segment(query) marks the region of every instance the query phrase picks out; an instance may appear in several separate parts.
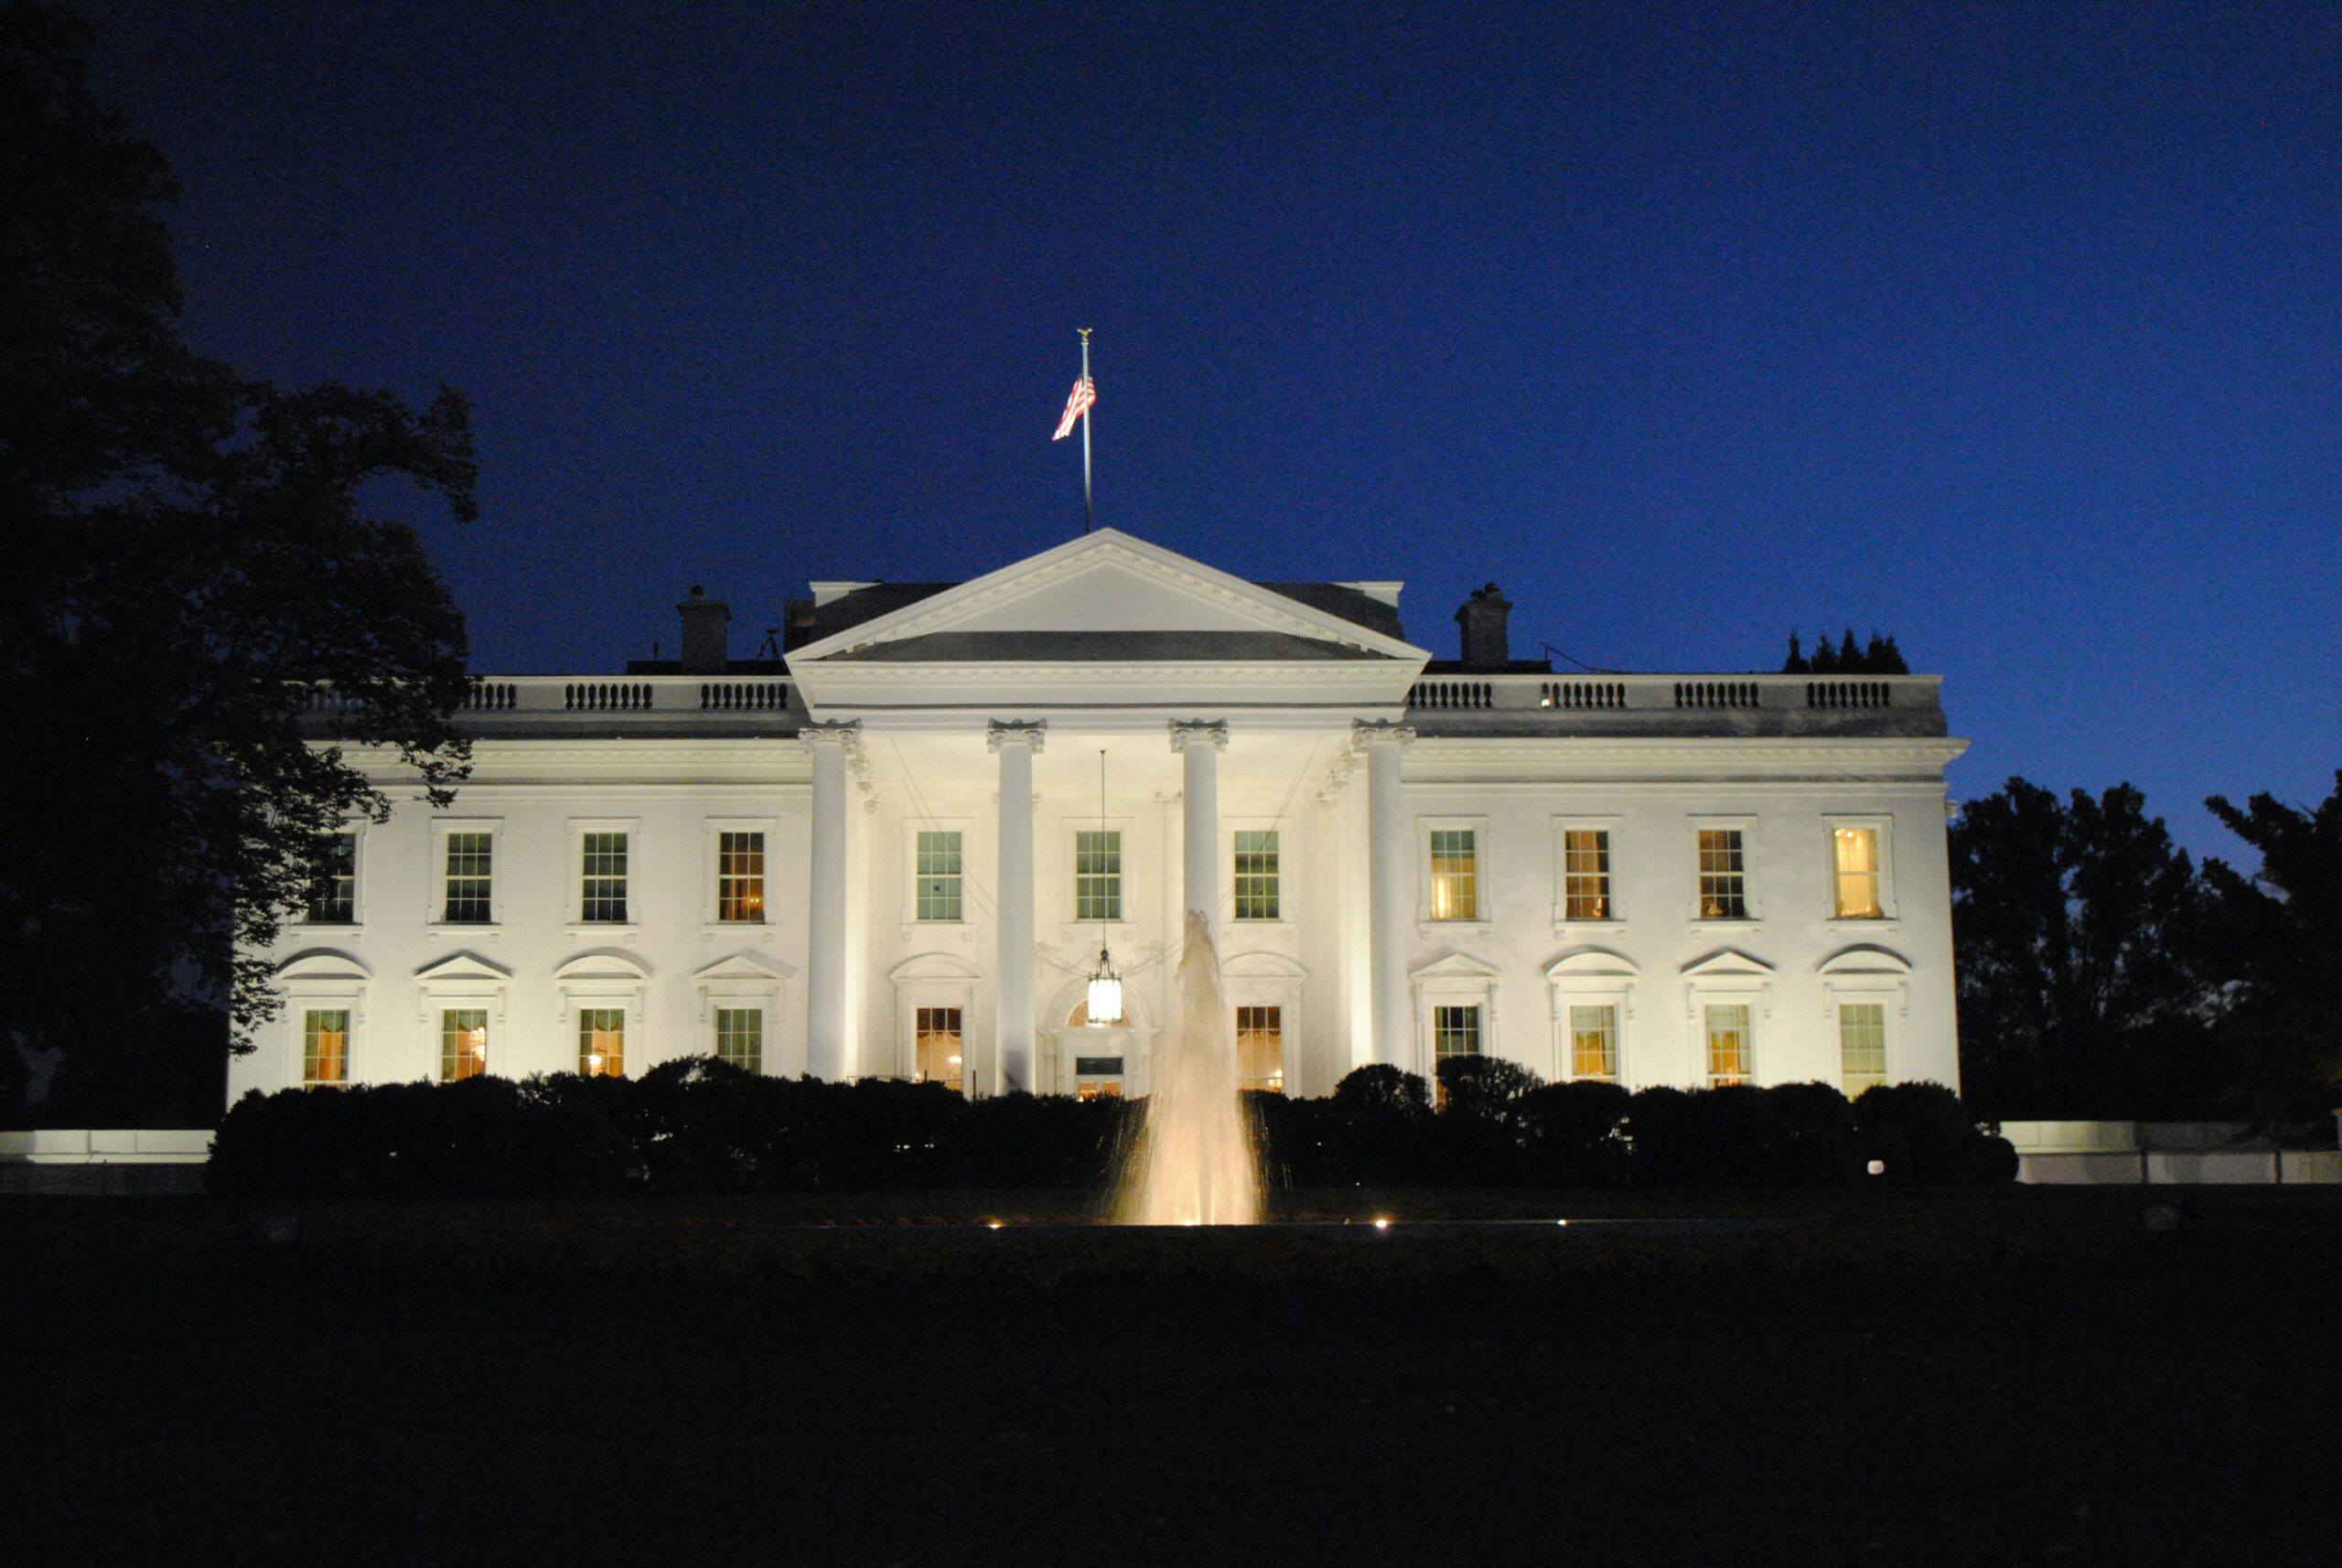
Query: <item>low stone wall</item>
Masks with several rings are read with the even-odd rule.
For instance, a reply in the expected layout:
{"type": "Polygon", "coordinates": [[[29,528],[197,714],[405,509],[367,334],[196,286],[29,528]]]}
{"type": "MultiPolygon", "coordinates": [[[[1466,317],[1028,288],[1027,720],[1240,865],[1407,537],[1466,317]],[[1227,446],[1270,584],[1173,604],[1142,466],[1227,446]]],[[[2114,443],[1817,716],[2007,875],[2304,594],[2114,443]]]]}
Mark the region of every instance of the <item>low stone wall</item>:
{"type": "Polygon", "coordinates": [[[43,1129],[0,1133],[0,1165],[179,1165],[199,1166],[208,1159],[214,1134],[210,1129],[43,1129]]]}
{"type": "Polygon", "coordinates": [[[2002,1133],[2018,1152],[2020,1182],[2042,1185],[2251,1185],[2342,1184],[2342,1149],[2284,1149],[2252,1134],[2249,1123],[2230,1122],[2014,1122],[2002,1123],[2002,1133]]]}

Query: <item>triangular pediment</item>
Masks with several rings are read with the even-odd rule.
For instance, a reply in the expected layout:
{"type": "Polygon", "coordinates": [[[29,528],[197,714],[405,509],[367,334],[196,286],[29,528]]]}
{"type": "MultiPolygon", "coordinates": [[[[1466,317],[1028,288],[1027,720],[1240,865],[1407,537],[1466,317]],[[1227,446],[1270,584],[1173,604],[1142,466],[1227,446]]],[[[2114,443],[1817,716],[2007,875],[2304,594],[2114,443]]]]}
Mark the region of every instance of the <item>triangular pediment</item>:
{"type": "Polygon", "coordinates": [[[1727,946],[1683,966],[1681,973],[1687,979],[1714,979],[1731,977],[1743,977],[1752,979],[1769,979],[1775,972],[1774,966],[1738,950],[1727,946]]]}
{"type": "Polygon", "coordinates": [[[1090,534],[859,624],[791,652],[790,669],[837,662],[1017,663],[1047,660],[1316,662],[1328,660],[1422,661],[1429,655],[1402,640],[1110,528],[1090,534]]]}
{"type": "Polygon", "coordinates": [[[1466,953],[1452,952],[1438,959],[1422,965],[1410,972],[1410,978],[1418,982],[1439,979],[1494,980],[1503,972],[1495,965],[1466,953]]]}
{"type": "Polygon", "coordinates": [[[458,951],[417,971],[414,979],[424,984],[463,981],[508,982],[511,977],[511,971],[468,951],[458,951]]]}
{"type": "Polygon", "coordinates": [[[775,961],[767,961],[748,953],[735,953],[704,965],[693,973],[693,982],[702,984],[717,982],[785,982],[792,972],[788,965],[775,961]]]}

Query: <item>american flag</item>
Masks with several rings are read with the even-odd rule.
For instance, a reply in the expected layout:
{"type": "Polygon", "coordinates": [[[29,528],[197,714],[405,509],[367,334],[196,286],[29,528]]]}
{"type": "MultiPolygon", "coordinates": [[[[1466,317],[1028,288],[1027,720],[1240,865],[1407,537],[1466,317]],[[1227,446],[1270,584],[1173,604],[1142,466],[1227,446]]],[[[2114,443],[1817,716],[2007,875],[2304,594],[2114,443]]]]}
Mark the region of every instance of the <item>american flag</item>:
{"type": "Polygon", "coordinates": [[[1086,374],[1075,381],[1060,422],[1053,436],[1053,440],[1062,439],[1071,433],[1077,423],[1096,400],[1094,383],[1086,374]]]}

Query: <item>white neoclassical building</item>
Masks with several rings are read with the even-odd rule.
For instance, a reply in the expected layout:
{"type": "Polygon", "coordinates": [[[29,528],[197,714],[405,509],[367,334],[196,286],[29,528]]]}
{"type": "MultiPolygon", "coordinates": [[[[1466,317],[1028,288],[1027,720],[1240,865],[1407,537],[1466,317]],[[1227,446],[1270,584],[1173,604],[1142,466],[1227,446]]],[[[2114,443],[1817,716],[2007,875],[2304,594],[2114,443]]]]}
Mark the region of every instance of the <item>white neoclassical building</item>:
{"type": "Polygon", "coordinates": [[[1463,658],[1437,661],[1402,633],[1398,582],[1254,584],[1109,529],[960,584],[815,583],[761,660],[729,657],[725,607],[696,593],[682,607],[683,657],[607,676],[482,677],[467,710],[477,767],[448,810],[412,805],[348,832],[342,868],[273,952],[286,1008],[231,1073],[231,1093],[319,1083],[641,1069],[683,1055],[721,1054],[767,1073],[939,1079],[969,1092],[1144,1093],[1187,907],[1212,917],[1247,1082],[1315,1096],[1367,1062],[1430,1074],[1443,1054],[1489,1052],[1552,1078],[1609,1078],[1628,1085],[1957,1079],[1943,769],[1965,744],[1947,736],[1936,677],[1563,673],[1508,657],[1504,601],[1491,586],[1458,611],[1463,658]],[[1123,983],[1121,1017],[1093,1020],[1086,998],[1103,950],[1123,983]]]}

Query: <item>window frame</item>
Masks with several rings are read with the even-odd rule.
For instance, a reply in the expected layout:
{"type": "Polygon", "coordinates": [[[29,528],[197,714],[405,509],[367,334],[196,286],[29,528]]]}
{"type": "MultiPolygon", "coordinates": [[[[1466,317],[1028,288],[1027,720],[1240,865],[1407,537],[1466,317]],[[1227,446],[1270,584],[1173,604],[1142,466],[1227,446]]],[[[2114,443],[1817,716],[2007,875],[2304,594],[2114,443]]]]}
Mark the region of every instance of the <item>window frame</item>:
{"type": "MultiPolygon", "coordinates": [[[[692,978],[695,1000],[694,1029],[705,1049],[693,1054],[715,1055],[715,1013],[719,1010],[757,1010],[764,1014],[761,1046],[763,1076],[775,1076],[788,1020],[784,1006],[790,972],[747,953],[735,953],[701,968],[692,978]]],[[[756,929],[749,922],[735,922],[734,929],[756,929]]],[[[768,838],[768,867],[770,842],[768,838]]]]}
{"type": "Polygon", "coordinates": [[[1756,868],[1756,828],[1760,818],[1754,814],[1702,814],[1688,818],[1684,839],[1690,875],[1686,911],[1688,923],[1694,931],[1746,932],[1762,923],[1765,911],[1756,868]],[[1740,870],[1743,913],[1737,916],[1712,916],[1703,912],[1701,834],[1711,832],[1732,832],[1739,833],[1740,870]]]}
{"type": "Polygon", "coordinates": [[[1073,929],[1096,930],[1102,925],[1109,929],[1131,925],[1133,836],[1131,819],[1109,817],[1101,823],[1097,818],[1068,820],[1064,843],[1068,856],[1063,885],[1067,897],[1067,924],[1073,929]],[[1116,905],[1113,914],[1082,916],[1080,893],[1080,835],[1102,832],[1116,834],[1116,905]]]}
{"type": "Polygon", "coordinates": [[[1555,814],[1551,820],[1553,877],[1552,924],[1556,935],[1617,931],[1628,923],[1620,909],[1619,849],[1621,815],[1555,814]],[[1600,918],[1571,917],[1569,909],[1567,837],[1573,832],[1593,832],[1605,834],[1607,913],[1600,918]]]}
{"type": "Polygon", "coordinates": [[[1486,961],[1463,952],[1453,952],[1414,969],[1410,975],[1414,1002],[1414,1065],[1409,1069],[1436,1083],[1435,1020],[1437,1007],[1470,1004],[1481,1008],[1481,1054],[1509,1055],[1501,1050],[1500,971],[1486,961]]]}
{"type": "MultiPolygon", "coordinates": [[[[458,953],[432,964],[416,975],[416,1044],[421,1069],[415,1076],[438,1083],[443,1012],[475,1008],[488,1013],[488,1042],[493,1061],[503,1062],[512,1045],[508,1030],[509,998],[511,978],[510,972],[470,954],[458,953]]],[[[518,1078],[522,1074],[500,1072],[494,1075],[518,1078]]]]}
{"type": "Polygon", "coordinates": [[[581,1027],[579,1015],[587,1010],[618,1010],[625,1015],[623,1058],[628,1069],[622,1076],[638,1077],[656,1064],[650,1057],[650,1039],[645,1028],[645,993],[649,973],[641,965],[620,954],[599,952],[580,955],[557,968],[553,978],[559,996],[560,1047],[567,1065],[556,1070],[580,1072],[584,1056],[577,1044],[581,1027]]]}
{"type": "Polygon", "coordinates": [[[908,821],[904,825],[905,884],[903,925],[910,929],[950,930],[971,927],[970,866],[972,858],[970,823],[964,819],[925,818],[908,821]],[[958,915],[949,918],[929,918],[921,913],[921,884],[926,878],[920,868],[920,840],[928,834],[951,833],[958,837],[959,869],[956,874],[958,915]]]}
{"type": "Polygon", "coordinates": [[[1867,812],[1864,813],[1828,813],[1822,817],[1824,881],[1822,912],[1825,929],[1842,932],[1875,932],[1894,929],[1898,918],[1895,891],[1893,814],[1867,812]],[[1875,916],[1849,916],[1837,912],[1838,872],[1836,855],[1836,834],[1840,829],[1869,830],[1875,834],[1878,912],[1875,916]]]}
{"type": "Polygon", "coordinates": [[[568,818],[566,828],[566,927],[573,940],[586,936],[634,941],[641,929],[640,821],[639,817],[568,818]],[[585,909],[585,852],[587,834],[622,832],[627,838],[626,902],[628,918],[623,920],[588,920],[585,909]]]}
{"type": "Polygon", "coordinates": [[[307,901],[294,918],[286,923],[322,932],[328,931],[362,932],[365,923],[365,900],[369,881],[364,864],[366,849],[366,829],[370,824],[361,820],[346,823],[325,835],[350,839],[351,918],[345,921],[322,921],[310,918],[307,901]]]}
{"type": "Polygon", "coordinates": [[[428,874],[424,881],[426,906],[424,915],[427,934],[436,937],[486,932],[485,940],[497,941],[510,908],[505,890],[510,867],[506,850],[505,820],[501,818],[434,818],[430,826],[428,874]],[[453,921],[446,919],[447,865],[448,838],[457,833],[485,833],[489,837],[489,918],[479,921],[453,921]]]}
{"type": "Polygon", "coordinates": [[[734,1003],[728,998],[716,1001],[710,1006],[711,1021],[710,1056],[718,1060],[726,1060],[723,1051],[725,1021],[727,1015],[756,1018],[757,1064],[750,1071],[763,1077],[769,1058],[767,1047],[769,1035],[770,1010],[759,1004],[734,1003]]]}
{"type": "Polygon", "coordinates": [[[1488,816],[1483,815],[1427,815],[1416,817],[1417,924],[1422,934],[1432,935],[1445,932],[1488,932],[1493,926],[1491,888],[1487,870],[1491,863],[1488,816]],[[1474,865],[1475,908],[1471,918],[1434,918],[1434,875],[1431,858],[1435,832],[1469,832],[1474,834],[1474,865]]]}
{"type": "Polygon", "coordinates": [[[1684,1028],[1690,1053],[1685,1080],[1697,1088],[1711,1087],[1705,1009],[1712,1005],[1745,1004],[1749,1010],[1748,1073],[1741,1081],[1760,1087],[1769,1081],[1763,1074],[1772,1069],[1772,983],[1777,972],[1773,966],[1728,947],[1686,969],[1684,1028]]]}
{"type": "Polygon", "coordinates": [[[779,818],[756,816],[720,816],[702,819],[701,921],[704,941],[713,942],[724,936],[769,944],[779,923],[776,870],[779,838],[779,818]],[[721,918],[722,835],[726,832],[753,832],[764,835],[764,893],[759,918],[752,920],[725,920],[721,918]],[[757,933],[752,940],[742,935],[757,933]]]}
{"type": "Polygon", "coordinates": [[[1288,888],[1290,871],[1291,843],[1282,819],[1224,819],[1225,840],[1223,863],[1229,874],[1230,921],[1252,929],[1272,928],[1290,924],[1288,888]],[[1276,913],[1266,916],[1243,915],[1240,878],[1246,875],[1260,876],[1260,873],[1246,874],[1240,870],[1240,834],[1266,833],[1274,836],[1274,870],[1267,875],[1273,879],[1276,913]]]}
{"type": "Polygon", "coordinates": [[[489,1017],[489,1010],[481,998],[458,998],[459,1005],[443,1005],[431,1009],[438,1023],[438,1049],[435,1056],[435,1069],[431,1081],[442,1084],[461,1081],[463,1078],[489,1076],[489,1049],[497,1045],[498,1037],[489,1017]],[[479,1027],[483,1036],[479,1053],[480,1065],[478,1072],[454,1077],[448,1076],[447,1022],[450,1015],[474,1012],[480,1016],[479,1027]]]}
{"type": "Polygon", "coordinates": [[[349,1026],[344,1047],[344,1087],[368,1081],[364,1070],[373,1065],[368,1061],[367,1007],[372,976],[368,969],[349,954],[322,950],[301,953],[281,966],[272,983],[285,1003],[275,1025],[282,1037],[283,1075],[266,1089],[306,1085],[306,1013],[312,1011],[347,1011],[349,1026]]]}
{"type": "MultiPolygon", "coordinates": [[[[1845,1092],[1841,1009],[1845,1004],[1884,1004],[1885,1083],[1904,1082],[1911,965],[1901,954],[1883,947],[1859,942],[1832,954],[1817,969],[1822,988],[1821,1020],[1827,1036],[1828,1079],[1845,1092]]],[[[1866,931],[1876,931],[1878,920],[1848,921],[1866,931]]]]}
{"type": "Polygon", "coordinates": [[[983,975],[973,964],[952,954],[928,951],[906,960],[888,972],[895,1001],[895,1046],[892,1064],[871,1064],[869,1075],[911,1080],[918,1075],[917,1014],[921,1007],[958,1007],[962,1015],[962,1097],[976,1098],[991,1069],[978,1036],[983,1019],[975,1005],[976,985],[983,975]]]}
{"type": "Polygon", "coordinates": [[[1636,998],[1640,972],[1632,961],[1617,952],[1597,949],[1571,953],[1548,967],[1546,973],[1552,993],[1553,1052],[1550,1081],[1576,1081],[1570,1011],[1573,1006],[1607,1005],[1615,1010],[1613,1042],[1617,1070],[1612,1081],[1628,1086],[1638,1066],[1635,1042],[1636,998]]]}

